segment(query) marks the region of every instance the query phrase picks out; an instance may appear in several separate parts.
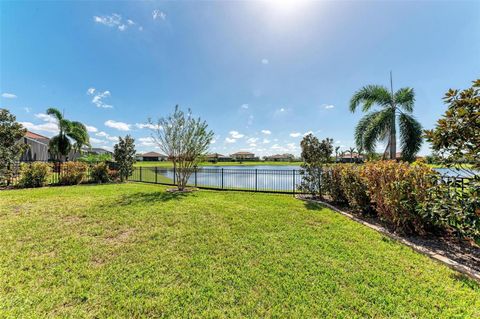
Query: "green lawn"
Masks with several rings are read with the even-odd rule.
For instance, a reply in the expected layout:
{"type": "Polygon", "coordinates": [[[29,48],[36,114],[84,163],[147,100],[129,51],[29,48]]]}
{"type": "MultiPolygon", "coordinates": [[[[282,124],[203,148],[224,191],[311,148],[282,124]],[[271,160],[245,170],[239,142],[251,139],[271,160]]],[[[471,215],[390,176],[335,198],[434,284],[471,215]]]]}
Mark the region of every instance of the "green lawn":
{"type": "MultiPolygon", "coordinates": [[[[198,165],[201,166],[210,166],[214,167],[219,166],[253,166],[262,165],[273,166],[271,165],[278,166],[298,166],[303,162],[283,162],[261,161],[256,161],[252,162],[217,162],[219,163],[203,162],[198,165]]],[[[167,161],[159,162],[136,162],[134,166],[151,167],[155,166],[160,167],[174,167],[171,161],[167,161]]]]}
{"type": "Polygon", "coordinates": [[[184,195],[171,195],[163,186],[130,183],[123,185],[57,187],[29,190],[1,191],[0,197],[0,318],[77,317],[99,318],[170,317],[214,317],[393,318],[480,318],[480,288],[478,284],[461,276],[452,270],[328,209],[306,204],[287,195],[200,191],[184,195]]]}

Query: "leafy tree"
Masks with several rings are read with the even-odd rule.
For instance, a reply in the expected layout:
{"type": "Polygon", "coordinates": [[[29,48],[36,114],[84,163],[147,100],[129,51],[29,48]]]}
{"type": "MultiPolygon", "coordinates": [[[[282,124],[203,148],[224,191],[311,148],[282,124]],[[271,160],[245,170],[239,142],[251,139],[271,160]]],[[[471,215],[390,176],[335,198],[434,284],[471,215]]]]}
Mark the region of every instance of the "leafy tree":
{"type": "Polygon", "coordinates": [[[114,145],[114,158],[117,164],[120,180],[122,182],[126,180],[133,172],[133,165],[135,162],[135,153],[136,155],[134,140],[129,134],[125,138],[119,137],[119,142],[114,145]]]}
{"type": "Polygon", "coordinates": [[[104,162],[113,161],[112,156],[110,153],[106,153],[104,154],[86,154],[77,159],[79,160],[78,161],[84,162],[90,164],[95,164],[104,162]]]}
{"type": "Polygon", "coordinates": [[[324,164],[330,162],[330,159],[333,152],[333,139],[327,138],[321,141],[312,134],[308,134],[301,142],[302,151],[301,156],[303,160],[300,173],[302,176],[302,181],[299,189],[316,196],[322,196],[322,173],[324,164]]]}
{"type": "Polygon", "coordinates": [[[17,162],[22,154],[28,146],[22,142],[22,139],[25,135],[26,131],[20,123],[16,122],[16,117],[7,110],[5,109],[0,109],[0,183],[5,183],[9,184],[14,173],[15,162],[17,162]]]}
{"type": "Polygon", "coordinates": [[[75,151],[80,152],[83,146],[90,146],[89,141],[89,136],[85,125],[79,122],[67,120],[59,110],[54,108],[49,108],[46,112],[47,114],[52,116],[56,119],[59,130],[59,134],[51,138],[49,143],[50,151],[57,159],[64,159],[72,149],[75,151]],[[72,140],[74,143],[72,146],[72,140]]]}
{"type": "Polygon", "coordinates": [[[350,102],[350,108],[351,112],[355,112],[358,106],[362,104],[362,111],[367,112],[371,109],[373,105],[378,105],[381,109],[370,112],[361,119],[355,130],[355,140],[358,148],[370,152],[374,152],[378,141],[384,140],[388,141],[386,151],[389,150],[389,159],[396,159],[397,118],[400,135],[401,149],[403,159],[410,161],[414,159],[415,155],[420,149],[422,142],[422,129],[421,125],[411,114],[413,111],[415,99],[414,89],[406,87],[394,92],[392,82],[390,90],[383,86],[375,85],[369,85],[362,88],[355,92],[350,102]]]}
{"type": "Polygon", "coordinates": [[[462,91],[451,89],[445,94],[444,101],[448,106],[447,110],[441,119],[439,119],[435,128],[425,132],[427,140],[432,144],[433,151],[442,158],[443,156],[445,164],[452,163],[458,164],[464,162],[471,162],[475,167],[480,168],[480,79],[476,79],[471,87],[462,91]]]}
{"type": "Polygon", "coordinates": [[[186,113],[180,110],[178,104],[175,108],[174,113],[165,118],[160,118],[155,124],[149,119],[150,124],[155,126],[152,136],[159,147],[168,157],[173,163],[175,174],[175,179],[178,189],[181,191],[185,190],[189,178],[198,164],[206,153],[214,135],[213,131],[209,130],[207,123],[199,118],[195,119],[192,115],[190,110],[186,113]]]}

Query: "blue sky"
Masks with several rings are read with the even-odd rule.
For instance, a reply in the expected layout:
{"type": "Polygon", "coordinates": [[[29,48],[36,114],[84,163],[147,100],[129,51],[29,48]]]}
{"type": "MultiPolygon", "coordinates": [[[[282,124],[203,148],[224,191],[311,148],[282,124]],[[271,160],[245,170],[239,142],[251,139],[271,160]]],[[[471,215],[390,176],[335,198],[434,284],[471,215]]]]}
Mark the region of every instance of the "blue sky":
{"type": "MultiPolygon", "coordinates": [[[[417,98],[415,115],[425,128],[431,128],[445,109],[441,99],[448,87],[463,88],[480,75],[480,1],[396,2],[385,1],[315,2],[281,0],[267,1],[97,2],[93,1],[61,2],[0,2],[0,107],[9,109],[31,130],[49,136],[54,134],[55,126],[44,113],[49,106],[64,110],[67,118],[81,121],[88,125],[93,146],[111,148],[117,136],[129,134],[135,137],[138,151],[154,150],[149,129],[143,124],[149,119],[169,114],[177,104],[206,120],[216,136],[210,150],[225,154],[248,149],[260,155],[288,152],[299,154],[299,143],[304,133],[312,131],[320,138],[331,137],[343,148],[353,146],[353,129],[362,115],[348,112],[348,101],[355,90],[366,84],[388,84],[389,70],[393,71],[395,88],[409,86],[415,89],[417,98]]],[[[425,143],[421,154],[430,153],[425,143]]]]}

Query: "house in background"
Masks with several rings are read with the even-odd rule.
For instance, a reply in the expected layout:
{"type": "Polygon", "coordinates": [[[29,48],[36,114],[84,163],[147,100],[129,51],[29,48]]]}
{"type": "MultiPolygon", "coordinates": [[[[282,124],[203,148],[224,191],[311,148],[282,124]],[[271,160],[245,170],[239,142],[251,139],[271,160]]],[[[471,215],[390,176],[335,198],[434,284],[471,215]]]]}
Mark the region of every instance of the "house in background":
{"type": "Polygon", "coordinates": [[[28,145],[28,149],[20,156],[20,161],[24,162],[35,161],[47,161],[50,159],[49,148],[49,143],[50,139],[47,137],[29,131],[28,130],[23,138],[23,142],[28,145]]]}
{"type": "Polygon", "coordinates": [[[210,153],[212,154],[207,154],[205,158],[207,162],[225,162],[232,161],[232,158],[218,153],[210,153]]]}
{"type": "Polygon", "coordinates": [[[139,161],[163,161],[167,160],[167,156],[164,155],[156,152],[146,152],[148,153],[141,154],[137,154],[136,156],[136,160],[139,161]]]}
{"type": "Polygon", "coordinates": [[[344,163],[363,163],[364,161],[364,157],[362,154],[354,153],[356,152],[352,153],[354,154],[346,153],[340,156],[337,160],[337,162],[344,163]]]}
{"type": "Polygon", "coordinates": [[[231,154],[230,157],[234,159],[236,161],[254,161],[259,160],[259,158],[254,156],[256,155],[254,153],[246,152],[236,152],[238,153],[231,154]]]}
{"type": "Polygon", "coordinates": [[[291,154],[275,154],[277,155],[266,156],[264,157],[265,161],[284,162],[286,162],[293,161],[295,157],[291,154]]]}
{"type": "Polygon", "coordinates": [[[84,151],[88,154],[97,155],[101,155],[106,154],[113,155],[113,152],[106,150],[102,148],[89,148],[91,149],[87,149],[84,151]]]}

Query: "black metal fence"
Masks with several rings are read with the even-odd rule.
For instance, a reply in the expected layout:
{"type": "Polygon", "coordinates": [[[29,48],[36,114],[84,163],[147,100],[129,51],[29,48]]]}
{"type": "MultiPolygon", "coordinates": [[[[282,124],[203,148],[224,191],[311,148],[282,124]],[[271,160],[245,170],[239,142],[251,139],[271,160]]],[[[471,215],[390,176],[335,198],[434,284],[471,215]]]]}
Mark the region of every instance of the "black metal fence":
{"type": "MultiPolygon", "coordinates": [[[[229,190],[235,190],[259,192],[270,192],[294,194],[298,192],[298,188],[301,183],[302,177],[299,170],[295,169],[267,169],[209,168],[198,168],[192,170],[187,186],[212,189],[229,190]]],[[[174,168],[152,167],[135,167],[133,172],[129,179],[131,181],[152,183],[168,185],[175,185],[177,177],[174,168]]]]}

